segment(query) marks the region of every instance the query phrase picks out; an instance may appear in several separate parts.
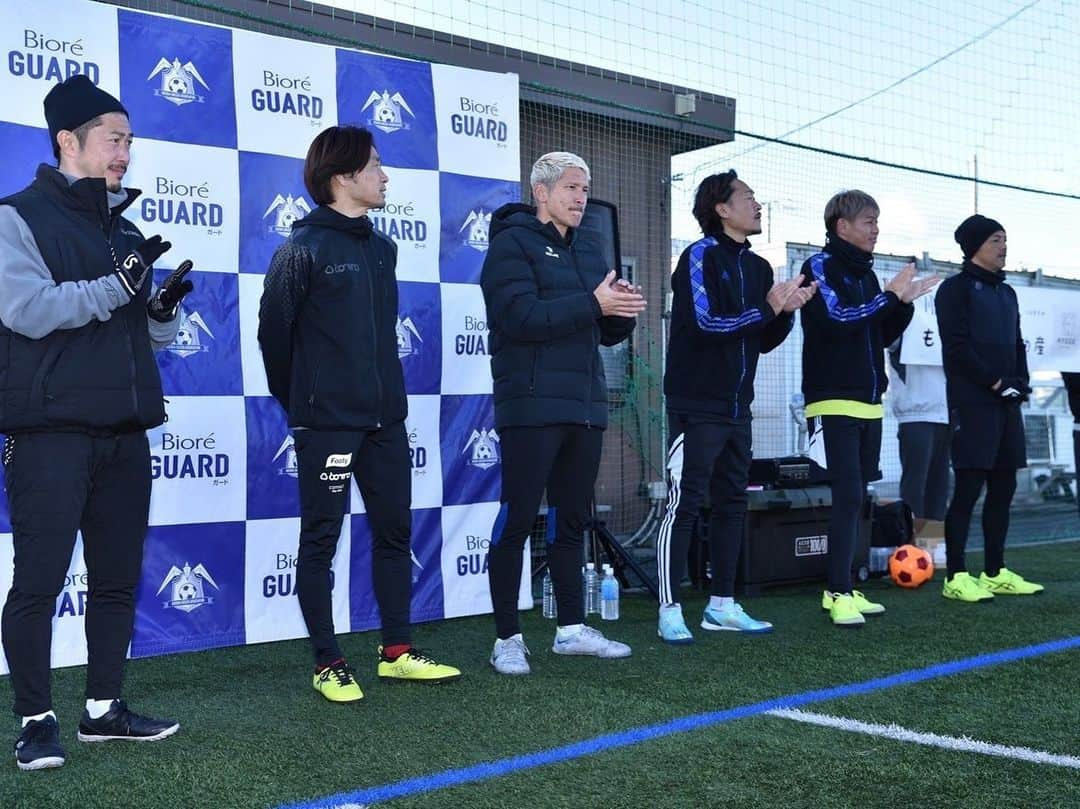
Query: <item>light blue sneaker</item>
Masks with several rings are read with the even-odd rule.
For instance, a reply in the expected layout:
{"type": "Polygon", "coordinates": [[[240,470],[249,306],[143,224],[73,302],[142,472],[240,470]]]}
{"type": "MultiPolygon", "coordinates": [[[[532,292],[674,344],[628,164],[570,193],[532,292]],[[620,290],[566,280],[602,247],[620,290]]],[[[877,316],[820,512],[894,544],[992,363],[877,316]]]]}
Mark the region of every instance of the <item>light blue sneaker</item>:
{"type": "Polygon", "coordinates": [[[685,622],[680,606],[660,607],[657,634],[666,643],[676,645],[686,645],[694,643],[694,639],[685,622]]]}
{"type": "Polygon", "coordinates": [[[706,606],[701,623],[701,628],[712,631],[735,631],[751,633],[767,633],[773,631],[773,625],[768,622],[755,620],[745,613],[741,605],[736,602],[725,608],[716,609],[706,606]]]}

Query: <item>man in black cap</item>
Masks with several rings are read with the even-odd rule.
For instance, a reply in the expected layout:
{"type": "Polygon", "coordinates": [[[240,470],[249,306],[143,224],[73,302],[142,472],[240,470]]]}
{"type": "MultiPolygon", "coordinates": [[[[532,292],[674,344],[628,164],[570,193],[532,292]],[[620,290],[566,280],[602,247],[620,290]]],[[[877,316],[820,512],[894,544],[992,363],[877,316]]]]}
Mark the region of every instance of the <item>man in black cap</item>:
{"type": "Polygon", "coordinates": [[[130,712],[120,697],[125,658],[131,638],[151,489],[150,458],[146,430],[164,422],[162,387],[153,352],[170,344],[177,333],[179,303],[193,285],[183,278],[192,266],[187,261],[154,292],[150,287],[151,266],[171,245],[157,236],[147,239],[121,214],[141,192],[122,188],[132,137],[125,108],[81,74],[53,87],[43,102],[57,167],[41,164],[28,188],[0,202],[0,431],[7,435],[2,454],[14,541],[14,576],[2,617],[2,636],[15,696],[14,711],[23,721],[14,753],[20,770],[60,767],[65,761],[50,692],[50,653],[53,610],[71,559],[77,531],[82,530],[89,591],[84,620],[88,652],[86,706],[77,731],[80,741],[157,740],[177,732],[177,722],[152,719],[130,712]]]}
{"type": "Polygon", "coordinates": [[[954,234],[964,256],[961,272],[942,283],[935,301],[943,358],[952,435],[951,453],[955,476],[954,494],[945,518],[947,576],[942,590],[945,598],[970,603],[986,602],[998,595],[1030,595],[1043,591],[1043,586],[1027,581],[1004,566],[1004,548],[1009,522],[1009,511],[1016,485],[1016,470],[1027,465],[1021,406],[1030,392],[1026,351],[1021,334],[1016,292],[1005,282],[1006,234],[1003,225],[977,213],[963,221],[954,234]],[[982,519],[985,547],[984,570],[977,580],[967,573],[964,555],[972,512],[985,484],[987,490],[982,519]]]}

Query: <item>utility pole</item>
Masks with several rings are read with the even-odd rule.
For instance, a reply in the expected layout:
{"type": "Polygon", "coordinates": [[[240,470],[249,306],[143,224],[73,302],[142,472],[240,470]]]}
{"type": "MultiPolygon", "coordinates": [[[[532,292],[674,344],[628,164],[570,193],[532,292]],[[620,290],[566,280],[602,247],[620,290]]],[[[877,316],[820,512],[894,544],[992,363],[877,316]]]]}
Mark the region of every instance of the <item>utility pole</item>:
{"type": "Polygon", "coordinates": [[[977,153],[973,156],[974,164],[974,212],[978,214],[978,194],[979,190],[978,161],[977,153]]]}

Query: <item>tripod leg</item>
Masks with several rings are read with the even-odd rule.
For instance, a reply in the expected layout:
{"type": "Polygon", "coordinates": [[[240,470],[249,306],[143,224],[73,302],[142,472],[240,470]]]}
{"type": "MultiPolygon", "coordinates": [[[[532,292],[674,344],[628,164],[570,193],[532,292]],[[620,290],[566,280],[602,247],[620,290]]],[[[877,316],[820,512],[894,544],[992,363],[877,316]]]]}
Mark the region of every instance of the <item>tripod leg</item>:
{"type": "Polygon", "coordinates": [[[657,583],[650,577],[627,549],[622,546],[606,527],[603,522],[598,522],[593,526],[594,535],[605,552],[612,565],[618,579],[624,587],[630,587],[625,568],[629,568],[656,599],[659,599],[659,591],[657,583]]]}

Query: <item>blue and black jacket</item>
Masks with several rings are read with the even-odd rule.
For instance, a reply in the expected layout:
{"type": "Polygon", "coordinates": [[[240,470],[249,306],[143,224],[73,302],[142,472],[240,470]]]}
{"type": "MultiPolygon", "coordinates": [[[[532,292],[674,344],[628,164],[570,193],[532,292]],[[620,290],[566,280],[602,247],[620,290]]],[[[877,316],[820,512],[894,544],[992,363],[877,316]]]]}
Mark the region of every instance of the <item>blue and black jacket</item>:
{"type": "Polygon", "coordinates": [[[914,314],[914,305],[902,303],[894,293],[882,290],[873,269],[873,254],[863,251],[831,233],[822,251],[805,261],[801,271],[807,283],[817,281],[819,290],[802,309],[800,317],[804,338],[802,360],[803,379],[802,388],[807,405],[826,400],[843,400],[878,405],[887,386],[884,349],[902,335],[914,314]]]}
{"type": "Polygon", "coordinates": [[[706,236],[683,251],[671,280],[673,295],[670,335],[664,384],[668,410],[676,414],[727,420],[749,418],[754,394],[754,380],[759,355],[770,351],[784,341],[794,322],[790,312],[777,316],[765,298],[773,284],[773,270],[766,260],[751,252],[749,241],[738,243],[723,233],[706,236]]]}

